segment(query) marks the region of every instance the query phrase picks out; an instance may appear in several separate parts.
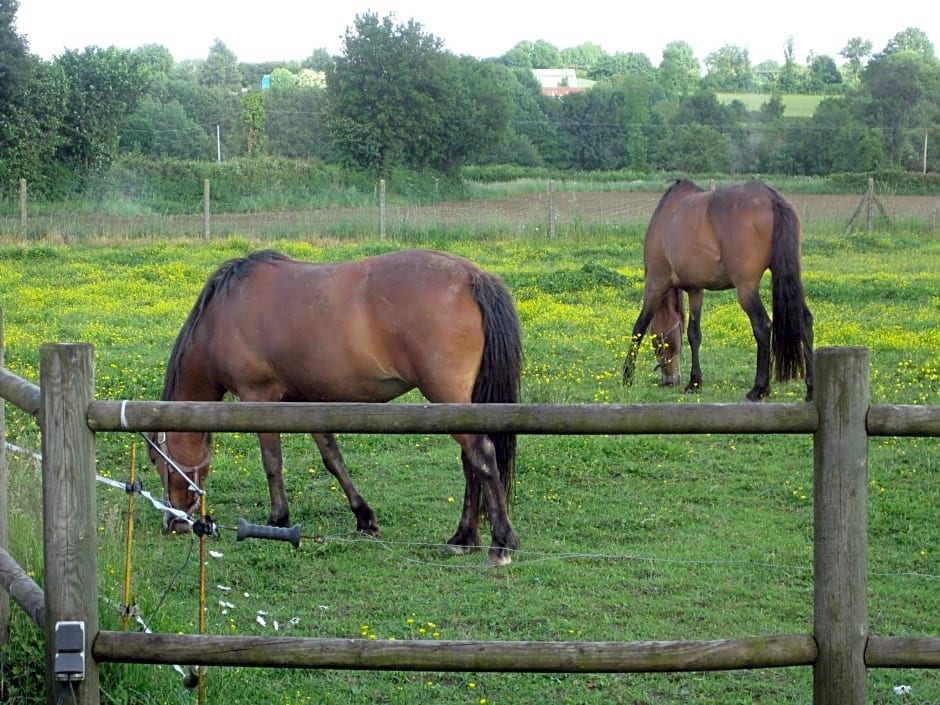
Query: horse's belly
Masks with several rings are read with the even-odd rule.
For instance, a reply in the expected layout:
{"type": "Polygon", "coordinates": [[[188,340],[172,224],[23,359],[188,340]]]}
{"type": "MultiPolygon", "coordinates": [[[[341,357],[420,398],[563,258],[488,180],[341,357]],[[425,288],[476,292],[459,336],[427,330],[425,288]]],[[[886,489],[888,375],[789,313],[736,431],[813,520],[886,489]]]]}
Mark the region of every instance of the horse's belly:
{"type": "Polygon", "coordinates": [[[728,274],[720,264],[713,267],[683,267],[675,272],[672,284],[679,288],[696,288],[713,291],[729,289],[735,287],[728,274]]]}
{"type": "Polygon", "coordinates": [[[315,380],[309,379],[298,381],[289,395],[301,401],[336,402],[386,402],[401,396],[412,389],[415,386],[397,377],[375,377],[350,375],[337,377],[323,376],[315,380]]]}

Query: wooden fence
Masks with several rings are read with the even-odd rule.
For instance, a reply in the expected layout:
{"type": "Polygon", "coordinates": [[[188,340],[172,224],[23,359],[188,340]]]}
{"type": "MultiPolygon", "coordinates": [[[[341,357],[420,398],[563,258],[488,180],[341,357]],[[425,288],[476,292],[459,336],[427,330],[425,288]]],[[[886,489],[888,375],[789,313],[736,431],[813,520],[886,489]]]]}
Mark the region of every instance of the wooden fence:
{"type": "Polygon", "coordinates": [[[86,705],[99,702],[98,664],[103,662],[309,668],[453,671],[567,672],[636,672],[697,671],[800,666],[813,667],[813,702],[819,705],[861,705],[866,702],[866,669],[870,667],[940,668],[940,637],[880,637],[869,634],[867,603],[868,436],[940,436],[940,407],[869,404],[869,352],[861,348],[822,348],[816,352],[815,403],[731,404],[542,405],[510,404],[297,404],[124,401],[95,400],[92,346],[84,344],[46,344],[40,348],[40,388],[0,368],[0,396],[37,416],[42,432],[44,551],[45,587],[41,591],[3,550],[0,554],[0,583],[46,632],[46,702],[53,705],[68,685],[54,678],[54,625],[65,620],[84,622],[87,665],[84,680],[74,685],[76,702],[86,705]],[[814,434],[814,633],[723,640],[650,642],[378,641],[347,639],[152,634],[98,631],[95,529],[95,432],[152,430],[427,433],[511,431],[529,434],[765,433],[814,434]]]}

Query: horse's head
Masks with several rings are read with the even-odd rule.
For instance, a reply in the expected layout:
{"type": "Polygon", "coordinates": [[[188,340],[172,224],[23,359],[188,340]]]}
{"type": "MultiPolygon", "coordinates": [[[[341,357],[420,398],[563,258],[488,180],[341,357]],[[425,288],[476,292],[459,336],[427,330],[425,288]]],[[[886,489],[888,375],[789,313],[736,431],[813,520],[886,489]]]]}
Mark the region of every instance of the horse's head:
{"type": "Polygon", "coordinates": [[[653,318],[650,325],[650,331],[657,361],[657,368],[661,373],[661,385],[668,386],[680,384],[680,362],[682,341],[684,325],[684,309],[682,297],[682,292],[678,289],[670,288],[653,318]]]}
{"type": "MultiPolygon", "coordinates": [[[[174,433],[154,432],[147,435],[149,457],[160,476],[164,491],[164,500],[173,508],[193,518],[198,518],[204,480],[209,471],[210,451],[207,435],[198,433],[174,433]]],[[[184,518],[168,511],[164,516],[164,530],[168,533],[188,533],[191,524],[184,518]]]]}

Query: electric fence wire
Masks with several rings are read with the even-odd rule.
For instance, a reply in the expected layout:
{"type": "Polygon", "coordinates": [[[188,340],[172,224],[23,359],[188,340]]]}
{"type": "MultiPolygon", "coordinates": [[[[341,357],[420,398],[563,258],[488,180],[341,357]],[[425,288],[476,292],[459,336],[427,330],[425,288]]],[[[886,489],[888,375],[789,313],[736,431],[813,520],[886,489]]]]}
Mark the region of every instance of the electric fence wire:
{"type": "MultiPolygon", "coordinates": [[[[668,565],[749,567],[771,570],[802,572],[812,572],[812,565],[790,565],[761,561],[726,559],[689,559],[600,552],[542,552],[517,549],[513,552],[515,566],[550,561],[581,560],[610,561],[630,561],[668,565]]],[[[405,548],[447,548],[446,543],[394,541],[365,536],[319,535],[302,534],[301,538],[314,540],[319,544],[339,543],[352,544],[363,543],[376,545],[389,552],[405,548]]],[[[458,570],[487,570],[484,564],[460,565],[449,562],[439,562],[406,556],[400,550],[397,554],[402,562],[458,570]]],[[[919,579],[935,581],[940,579],[940,574],[924,573],[913,571],[881,572],[871,571],[869,577],[919,579]]],[[[156,509],[178,514],[191,525],[194,521],[191,517],[144,492],[137,490],[151,502],[156,509]]],[[[98,479],[105,484],[123,490],[127,489],[127,484],[98,475],[98,479]]],[[[220,527],[226,530],[235,530],[228,527],[220,527]]],[[[21,449],[15,449],[19,452],[26,452],[21,449]]]]}

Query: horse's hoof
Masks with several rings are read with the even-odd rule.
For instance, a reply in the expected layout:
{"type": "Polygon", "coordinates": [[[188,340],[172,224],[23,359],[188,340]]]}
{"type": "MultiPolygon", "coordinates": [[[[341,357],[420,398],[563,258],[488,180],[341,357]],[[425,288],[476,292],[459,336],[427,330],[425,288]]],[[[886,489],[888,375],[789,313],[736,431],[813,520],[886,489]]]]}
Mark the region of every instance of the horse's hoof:
{"type": "Polygon", "coordinates": [[[167,535],[187,535],[191,533],[191,528],[187,522],[183,521],[178,521],[163,529],[163,533],[167,535]]]}
{"type": "Polygon", "coordinates": [[[190,524],[185,520],[178,518],[172,518],[168,516],[164,519],[163,529],[163,533],[167,535],[177,534],[178,535],[185,535],[190,534],[192,530],[190,524]]]}
{"type": "Polygon", "coordinates": [[[463,536],[455,535],[445,543],[444,552],[448,555],[464,555],[481,550],[482,546],[479,536],[463,536]]]}
{"type": "Polygon", "coordinates": [[[486,567],[502,567],[510,564],[512,559],[509,551],[505,549],[497,549],[491,548],[486,559],[486,567]]]}
{"type": "Polygon", "coordinates": [[[473,546],[449,544],[445,544],[443,551],[447,555],[456,556],[468,554],[478,549],[478,547],[473,546]]]}

